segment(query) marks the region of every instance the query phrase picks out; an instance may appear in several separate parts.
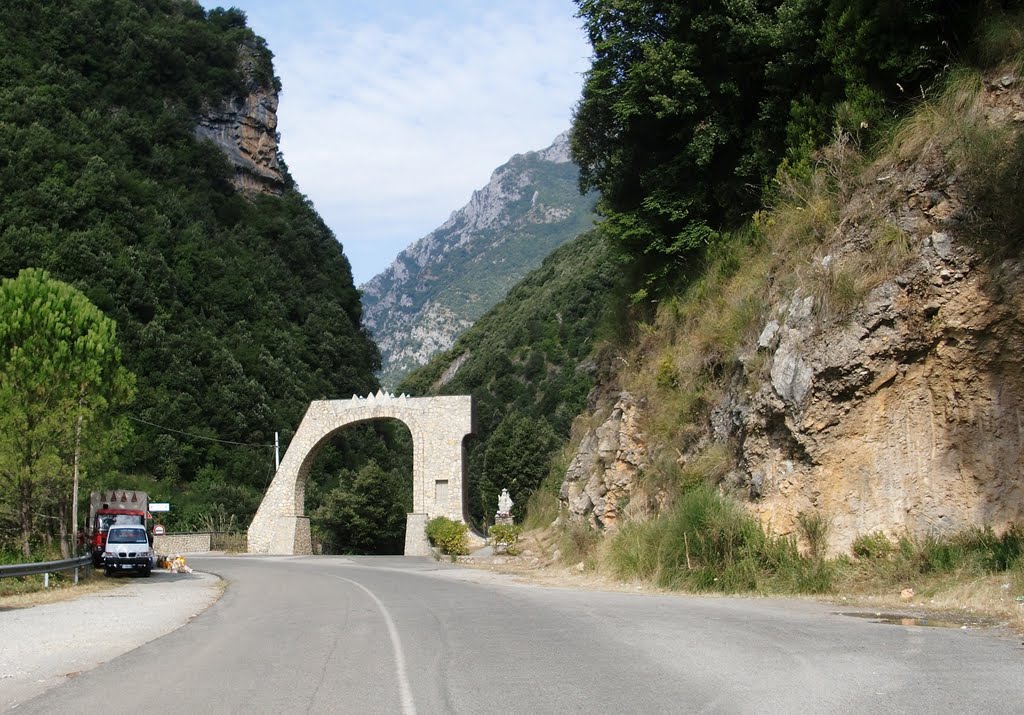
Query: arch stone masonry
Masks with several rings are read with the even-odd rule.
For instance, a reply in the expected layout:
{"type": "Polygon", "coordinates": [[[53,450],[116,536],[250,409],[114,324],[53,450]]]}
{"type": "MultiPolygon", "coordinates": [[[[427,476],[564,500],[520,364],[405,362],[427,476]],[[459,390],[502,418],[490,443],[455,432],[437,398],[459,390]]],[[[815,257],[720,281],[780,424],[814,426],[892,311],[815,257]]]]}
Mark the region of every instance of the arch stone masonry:
{"type": "Polygon", "coordinates": [[[380,391],[363,398],[354,396],[348,400],[312,401],[296,432],[248,530],[248,552],[264,554],[312,554],[309,518],[304,515],[305,484],[309,469],[319,450],[336,432],[349,425],[374,419],[391,418],[401,421],[410,429],[413,442],[413,512],[407,516],[405,555],[426,555],[430,553],[425,533],[426,521],[441,515],[464,523],[464,438],[473,432],[472,396],[442,396],[421,398],[397,397],[380,391]]]}

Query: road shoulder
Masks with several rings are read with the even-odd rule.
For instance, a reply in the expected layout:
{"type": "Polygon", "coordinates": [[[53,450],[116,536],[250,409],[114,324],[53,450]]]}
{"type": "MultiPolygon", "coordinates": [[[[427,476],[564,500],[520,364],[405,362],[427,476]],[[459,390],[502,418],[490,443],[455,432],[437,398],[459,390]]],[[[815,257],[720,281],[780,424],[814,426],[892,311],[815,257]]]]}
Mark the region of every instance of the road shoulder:
{"type": "Polygon", "coordinates": [[[224,583],[215,575],[203,573],[179,574],[156,571],[150,579],[123,577],[128,583],[120,588],[84,595],[78,598],[21,609],[0,611],[0,631],[4,645],[0,650],[0,710],[8,710],[65,681],[181,627],[218,600],[224,589],[224,583]]]}

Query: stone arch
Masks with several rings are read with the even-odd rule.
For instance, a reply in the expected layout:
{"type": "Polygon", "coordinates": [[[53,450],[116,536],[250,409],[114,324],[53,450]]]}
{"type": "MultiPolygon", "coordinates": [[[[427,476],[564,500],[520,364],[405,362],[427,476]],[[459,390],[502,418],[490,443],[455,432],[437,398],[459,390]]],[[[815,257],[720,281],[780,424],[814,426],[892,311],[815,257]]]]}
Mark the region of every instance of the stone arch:
{"type": "Polygon", "coordinates": [[[408,515],[405,555],[427,555],[429,550],[424,531],[426,521],[437,516],[445,516],[460,522],[465,522],[464,438],[473,432],[472,400],[470,396],[452,396],[417,398],[379,393],[363,398],[315,401],[311,403],[296,432],[248,530],[248,549],[250,553],[275,554],[311,554],[310,520],[304,514],[305,482],[311,465],[320,449],[333,435],[346,426],[375,419],[397,419],[409,427],[413,443],[413,512],[408,515]]]}

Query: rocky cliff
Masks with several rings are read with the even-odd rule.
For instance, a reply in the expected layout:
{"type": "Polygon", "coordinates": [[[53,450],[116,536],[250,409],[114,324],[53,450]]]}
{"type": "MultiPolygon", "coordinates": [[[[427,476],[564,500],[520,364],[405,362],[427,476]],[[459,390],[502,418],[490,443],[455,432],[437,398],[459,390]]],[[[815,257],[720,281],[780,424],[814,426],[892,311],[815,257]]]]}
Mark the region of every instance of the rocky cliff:
{"type": "Polygon", "coordinates": [[[247,92],[244,96],[226,97],[218,106],[209,106],[198,116],[195,131],[197,137],[210,140],[222,149],[235,169],[234,184],[240,191],[278,195],[284,194],[285,180],[278,161],[277,124],[278,92],[273,85],[259,79],[257,55],[253,49],[243,44],[239,49],[239,63],[247,92]]]}
{"type": "MultiPolygon", "coordinates": [[[[732,378],[688,447],[654,443],[645,435],[644,398],[615,393],[604,403],[605,422],[585,434],[563,484],[560,498],[572,517],[602,528],[614,528],[624,506],[657,506],[657,492],[644,485],[643,471],[657,459],[671,459],[684,468],[711,448],[733,456],[717,483],[734,493],[773,531],[794,534],[800,512],[817,512],[831,521],[830,549],[845,552],[858,535],[881,530],[891,535],[950,532],[974,525],[990,525],[998,530],[1024,522],[1024,263],[1017,257],[994,259],[993,245],[1011,243],[1013,236],[977,236],[976,206],[962,167],[950,162],[948,148],[934,141],[911,159],[890,158],[872,166],[838,216],[837,240],[813,257],[811,268],[829,276],[858,269],[880,223],[898,228],[908,253],[895,274],[877,284],[843,318],[823,323],[816,297],[803,285],[767,305],[758,338],[738,351],[732,378]]],[[[986,83],[975,108],[985,124],[1024,122],[1024,102],[1017,77],[1005,76],[986,83]]]]}
{"type": "Polygon", "coordinates": [[[388,269],[362,286],[365,321],[382,351],[381,383],[394,386],[409,370],[426,363],[431,356],[451,346],[457,336],[497,302],[554,249],[591,226],[593,197],[578,195],[578,170],[569,160],[567,133],[561,135],[545,150],[518,155],[494,171],[487,185],[474,192],[468,204],[452,214],[448,221],[403,251],[388,269]]]}

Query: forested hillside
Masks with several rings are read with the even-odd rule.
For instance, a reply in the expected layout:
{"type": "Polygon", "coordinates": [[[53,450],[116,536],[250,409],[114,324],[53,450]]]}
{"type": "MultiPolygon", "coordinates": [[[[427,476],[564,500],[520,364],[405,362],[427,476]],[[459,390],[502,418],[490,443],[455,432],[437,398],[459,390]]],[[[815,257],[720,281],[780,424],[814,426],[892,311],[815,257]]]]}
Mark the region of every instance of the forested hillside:
{"type": "MultiPolygon", "coordinates": [[[[77,288],[116,325],[123,362],[136,376],[136,396],[117,450],[88,465],[85,488],[100,485],[147,489],[155,499],[173,502],[169,527],[189,527],[211,517],[245,528],[273,471],[273,433],[281,430],[284,446],[310,399],[364,394],[377,388],[378,352],[361,326],[361,307],[348,262],[331,232],[281,167],[279,197],[236,189],[236,169],[218,146],[196,138],[199,119],[256,91],[277,97],[270,52],[237,11],[204,11],[196,2],[175,0],[76,0],[62,3],[7,2],[0,8],[0,277],[12,277],[25,267],[38,267],[77,288]]],[[[0,541],[7,537],[12,504],[0,491],[0,541]]],[[[334,455],[332,464],[356,466],[359,461],[334,455]]]]}

